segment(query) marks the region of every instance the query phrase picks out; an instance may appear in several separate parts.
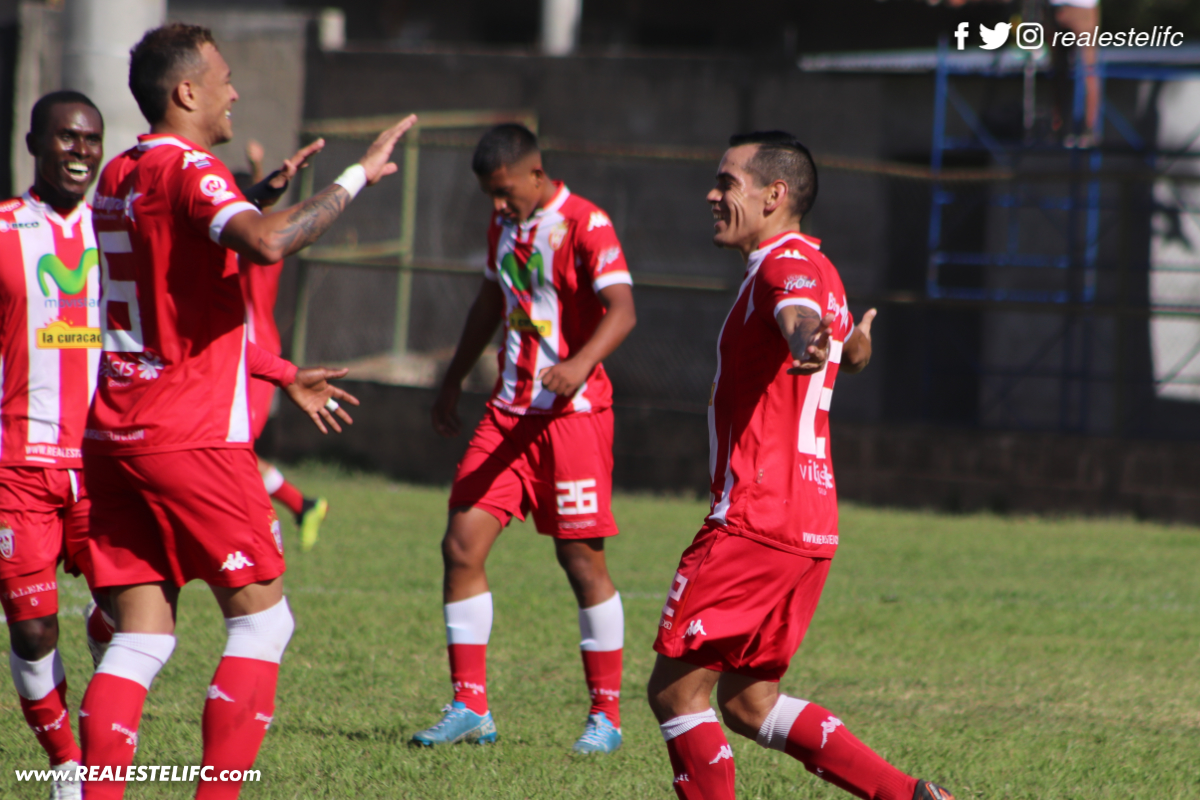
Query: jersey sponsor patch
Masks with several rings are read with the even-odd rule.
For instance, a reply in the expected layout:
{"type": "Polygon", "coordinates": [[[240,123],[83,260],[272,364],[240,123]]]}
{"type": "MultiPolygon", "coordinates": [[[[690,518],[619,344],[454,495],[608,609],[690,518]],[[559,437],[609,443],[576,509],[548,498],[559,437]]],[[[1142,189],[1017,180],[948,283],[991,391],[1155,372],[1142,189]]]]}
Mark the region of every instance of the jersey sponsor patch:
{"type": "Polygon", "coordinates": [[[88,275],[99,263],[97,248],[86,248],[81,255],[78,264],[73,268],[68,268],[56,254],[50,253],[43,255],[39,260],[37,266],[37,280],[44,296],[51,297],[51,291],[47,283],[47,277],[65,294],[72,295],[78,294],[86,288],[88,275]]]}
{"type": "Polygon", "coordinates": [[[72,326],[68,321],[59,319],[51,322],[45,327],[36,329],[36,345],[38,349],[97,349],[102,347],[102,334],[100,328],[81,326],[72,326]]]}
{"type": "Polygon", "coordinates": [[[4,233],[15,230],[28,229],[35,229],[40,227],[40,221],[12,222],[0,220],[0,233],[4,233]]]}
{"type": "Polygon", "coordinates": [[[530,333],[545,337],[550,336],[553,329],[552,322],[548,320],[532,320],[523,309],[517,308],[508,317],[509,328],[523,333],[530,333]]]}
{"type": "Polygon", "coordinates": [[[816,280],[806,275],[791,275],[785,280],[784,291],[788,293],[811,288],[816,287],[816,280]]]}
{"type": "Polygon", "coordinates": [[[14,199],[8,200],[0,203],[0,213],[6,213],[18,209],[23,205],[23,201],[19,197],[14,199]]]}
{"type": "Polygon", "coordinates": [[[603,251],[597,256],[596,271],[599,272],[609,265],[617,261],[621,256],[621,248],[618,246],[614,246],[603,251]]]}
{"type": "Polygon", "coordinates": [[[209,174],[201,177],[199,187],[203,194],[211,198],[213,205],[219,205],[229,200],[236,198],[236,194],[228,189],[228,185],[224,178],[218,175],[213,174],[209,174]]]}
{"type": "Polygon", "coordinates": [[[603,211],[597,210],[590,213],[587,230],[589,232],[599,228],[611,226],[611,222],[608,216],[603,211]]]}

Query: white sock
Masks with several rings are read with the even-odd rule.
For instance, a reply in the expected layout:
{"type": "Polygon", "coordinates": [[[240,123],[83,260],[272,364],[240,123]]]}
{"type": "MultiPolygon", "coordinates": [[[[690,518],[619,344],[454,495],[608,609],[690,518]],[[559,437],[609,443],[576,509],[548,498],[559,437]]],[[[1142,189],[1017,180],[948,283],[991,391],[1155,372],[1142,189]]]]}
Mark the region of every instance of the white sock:
{"type": "Polygon", "coordinates": [[[14,684],[19,695],[28,700],[36,701],[48,696],[65,678],[65,673],[59,652],[55,649],[50,654],[36,661],[26,661],[10,651],[10,670],[14,684]]]}
{"type": "Polygon", "coordinates": [[[665,741],[669,741],[703,724],[710,723],[720,724],[714,709],[710,708],[702,712],[674,717],[659,726],[665,741]]]}
{"type": "Polygon", "coordinates": [[[254,659],[279,664],[295,627],[294,620],[286,599],[282,598],[275,606],[254,614],[225,619],[228,637],[223,656],[229,656],[254,659]]]}
{"type": "Polygon", "coordinates": [[[624,619],[621,598],[619,592],[610,599],[592,607],[579,609],[579,626],[581,639],[580,649],[588,651],[610,651],[623,649],[624,633],[624,619]]]}
{"type": "Polygon", "coordinates": [[[280,471],[272,465],[262,476],[263,483],[268,495],[272,495],[281,488],[285,481],[284,477],[280,471]]]}
{"type": "Polygon", "coordinates": [[[784,752],[789,733],[797,718],[809,702],[805,700],[790,697],[780,693],[776,703],[757,734],[756,741],[760,746],[784,752]]]}
{"type": "Polygon", "coordinates": [[[492,593],[486,592],[479,595],[444,605],[447,644],[487,645],[489,640],[493,619],[492,593]]]}
{"type": "Polygon", "coordinates": [[[154,678],[169,659],[177,642],[174,636],[169,634],[123,633],[119,632],[114,634],[111,642],[100,664],[95,670],[96,674],[109,674],[139,683],[148,691],[154,678]]]}

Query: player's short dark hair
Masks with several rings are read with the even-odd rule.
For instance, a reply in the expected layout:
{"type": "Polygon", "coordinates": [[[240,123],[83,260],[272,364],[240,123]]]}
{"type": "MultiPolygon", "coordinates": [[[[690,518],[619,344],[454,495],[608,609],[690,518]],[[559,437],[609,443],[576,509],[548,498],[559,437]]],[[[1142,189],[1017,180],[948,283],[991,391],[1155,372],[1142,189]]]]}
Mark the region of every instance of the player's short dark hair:
{"type": "Polygon", "coordinates": [[[60,105],[79,104],[89,107],[95,111],[99,117],[103,128],[103,116],[95,104],[87,96],[80,92],[71,90],[60,90],[43,95],[34,105],[31,113],[29,134],[36,138],[45,133],[49,124],[49,120],[52,109],[60,105]]]}
{"type": "Polygon", "coordinates": [[[759,145],[758,150],[746,167],[761,187],[780,179],[786,183],[792,198],[792,208],[800,216],[806,215],[814,205],[818,191],[818,177],[814,161],[809,150],[791,134],[783,131],[773,130],[731,135],[729,142],[730,147],[753,144],[759,145]]]}
{"type": "Polygon", "coordinates": [[[479,176],[488,176],[503,167],[511,166],[531,154],[539,151],[537,136],[524,126],[514,123],[505,123],[493,127],[484,134],[477,145],[472,158],[472,171],[479,176]]]}
{"type": "Polygon", "coordinates": [[[191,71],[200,69],[203,64],[199,51],[206,44],[217,45],[209,28],[182,23],[172,23],[147,32],[130,52],[129,87],[144,117],[152,124],[160,122],[166,114],[170,93],[182,78],[191,71]]]}

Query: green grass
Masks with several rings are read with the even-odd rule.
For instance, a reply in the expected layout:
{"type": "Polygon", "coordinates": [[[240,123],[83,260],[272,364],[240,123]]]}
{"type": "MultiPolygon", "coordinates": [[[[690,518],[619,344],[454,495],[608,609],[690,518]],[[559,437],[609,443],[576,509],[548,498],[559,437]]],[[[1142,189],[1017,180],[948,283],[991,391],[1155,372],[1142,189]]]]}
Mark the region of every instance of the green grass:
{"type": "MultiPolygon", "coordinates": [[[[946,515],[844,506],[841,547],[812,628],[782,688],[834,710],[850,729],[906,771],[943,782],[965,798],[1195,798],[1200,792],[1200,580],[1200,530],[1135,522],[946,515]]],[[[666,752],[643,697],[659,609],[679,553],[694,534],[706,508],[696,501],[625,495],[613,502],[623,534],[609,546],[610,567],[625,600],[627,631],[623,749],[611,757],[577,758],[568,753],[586,714],[574,602],[547,540],[519,523],[504,533],[489,562],[496,607],[489,688],[501,738],[498,746],[413,750],[406,745],[411,733],[435,721],[449,694],[441,616],[439,540],[444,522],[446,491],[393,484],[382,478],[313,466],[290,471],[296,483],[329,496],[333,508],[316,551],[291,554],[286,586],[299,624],[283,665],[276,719],[257,762],[265,780],[244,790],[246,798],[336,797],[453,798],[671,798],[666,752]]],[[[224,630],[208,591],[194,583],[182,593],[178,650],[155,684],[146,707],[137,764],[200,763],[199,721],[205,689],[223,646],[224,630]]],[[[743,799],[844,797],[783,755],[736,738],[739,794],[743,799]]],[[[43,797],[45,786],[17,785],[8,769],[43,764],[10,687],[0,697],[0,797],[43,797]]],[[[75,709],[90,670],[78,613],[64,614],[62,647],[75,709]]],[[[132,784],[130,798],[191,797],[184,784],[132,784]]],[[[61,589],[68,612],[86,602],[82,583],[65,579],[61,589]]]]}

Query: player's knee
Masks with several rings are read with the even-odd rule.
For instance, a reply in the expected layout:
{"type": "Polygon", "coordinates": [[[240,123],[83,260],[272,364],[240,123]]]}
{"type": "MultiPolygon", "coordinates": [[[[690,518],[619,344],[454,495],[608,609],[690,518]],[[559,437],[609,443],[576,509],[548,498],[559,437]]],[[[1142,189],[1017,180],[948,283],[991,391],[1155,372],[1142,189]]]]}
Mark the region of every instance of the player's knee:
{"type": "Polygon", "coordinates": [[[726,701],[718,698],[718,707],[725,725],[734,732],[746,738],[755,739],[762,723],[763,715],[757,714],[754,709],[748,708],[743,704],[733,701],[726,701]]]}
{"type": "Polygon", "coordinates": [[[224,656],[246,658],[279,664],[295,628],[294,618],[284,597],[274,607],[253,614],[225,619],[228,636],[224,656]]]}
{"type": "Polygon", "coordinates": [[[9,623],[11,649],[19,657],[26,660],[39,660],[54,650],[57,645],[58,635],[58,625],[57,614],[44,617],[9,623]]]}
{"type": "Polygon", "coordinates": [[[442,542],[442,551],[444,564],[447,570],[454,569],[468,569],[477,568],[483,564],[477,549],[473,547],[469,536],[461,532],[448,531],[442,542]]]}

